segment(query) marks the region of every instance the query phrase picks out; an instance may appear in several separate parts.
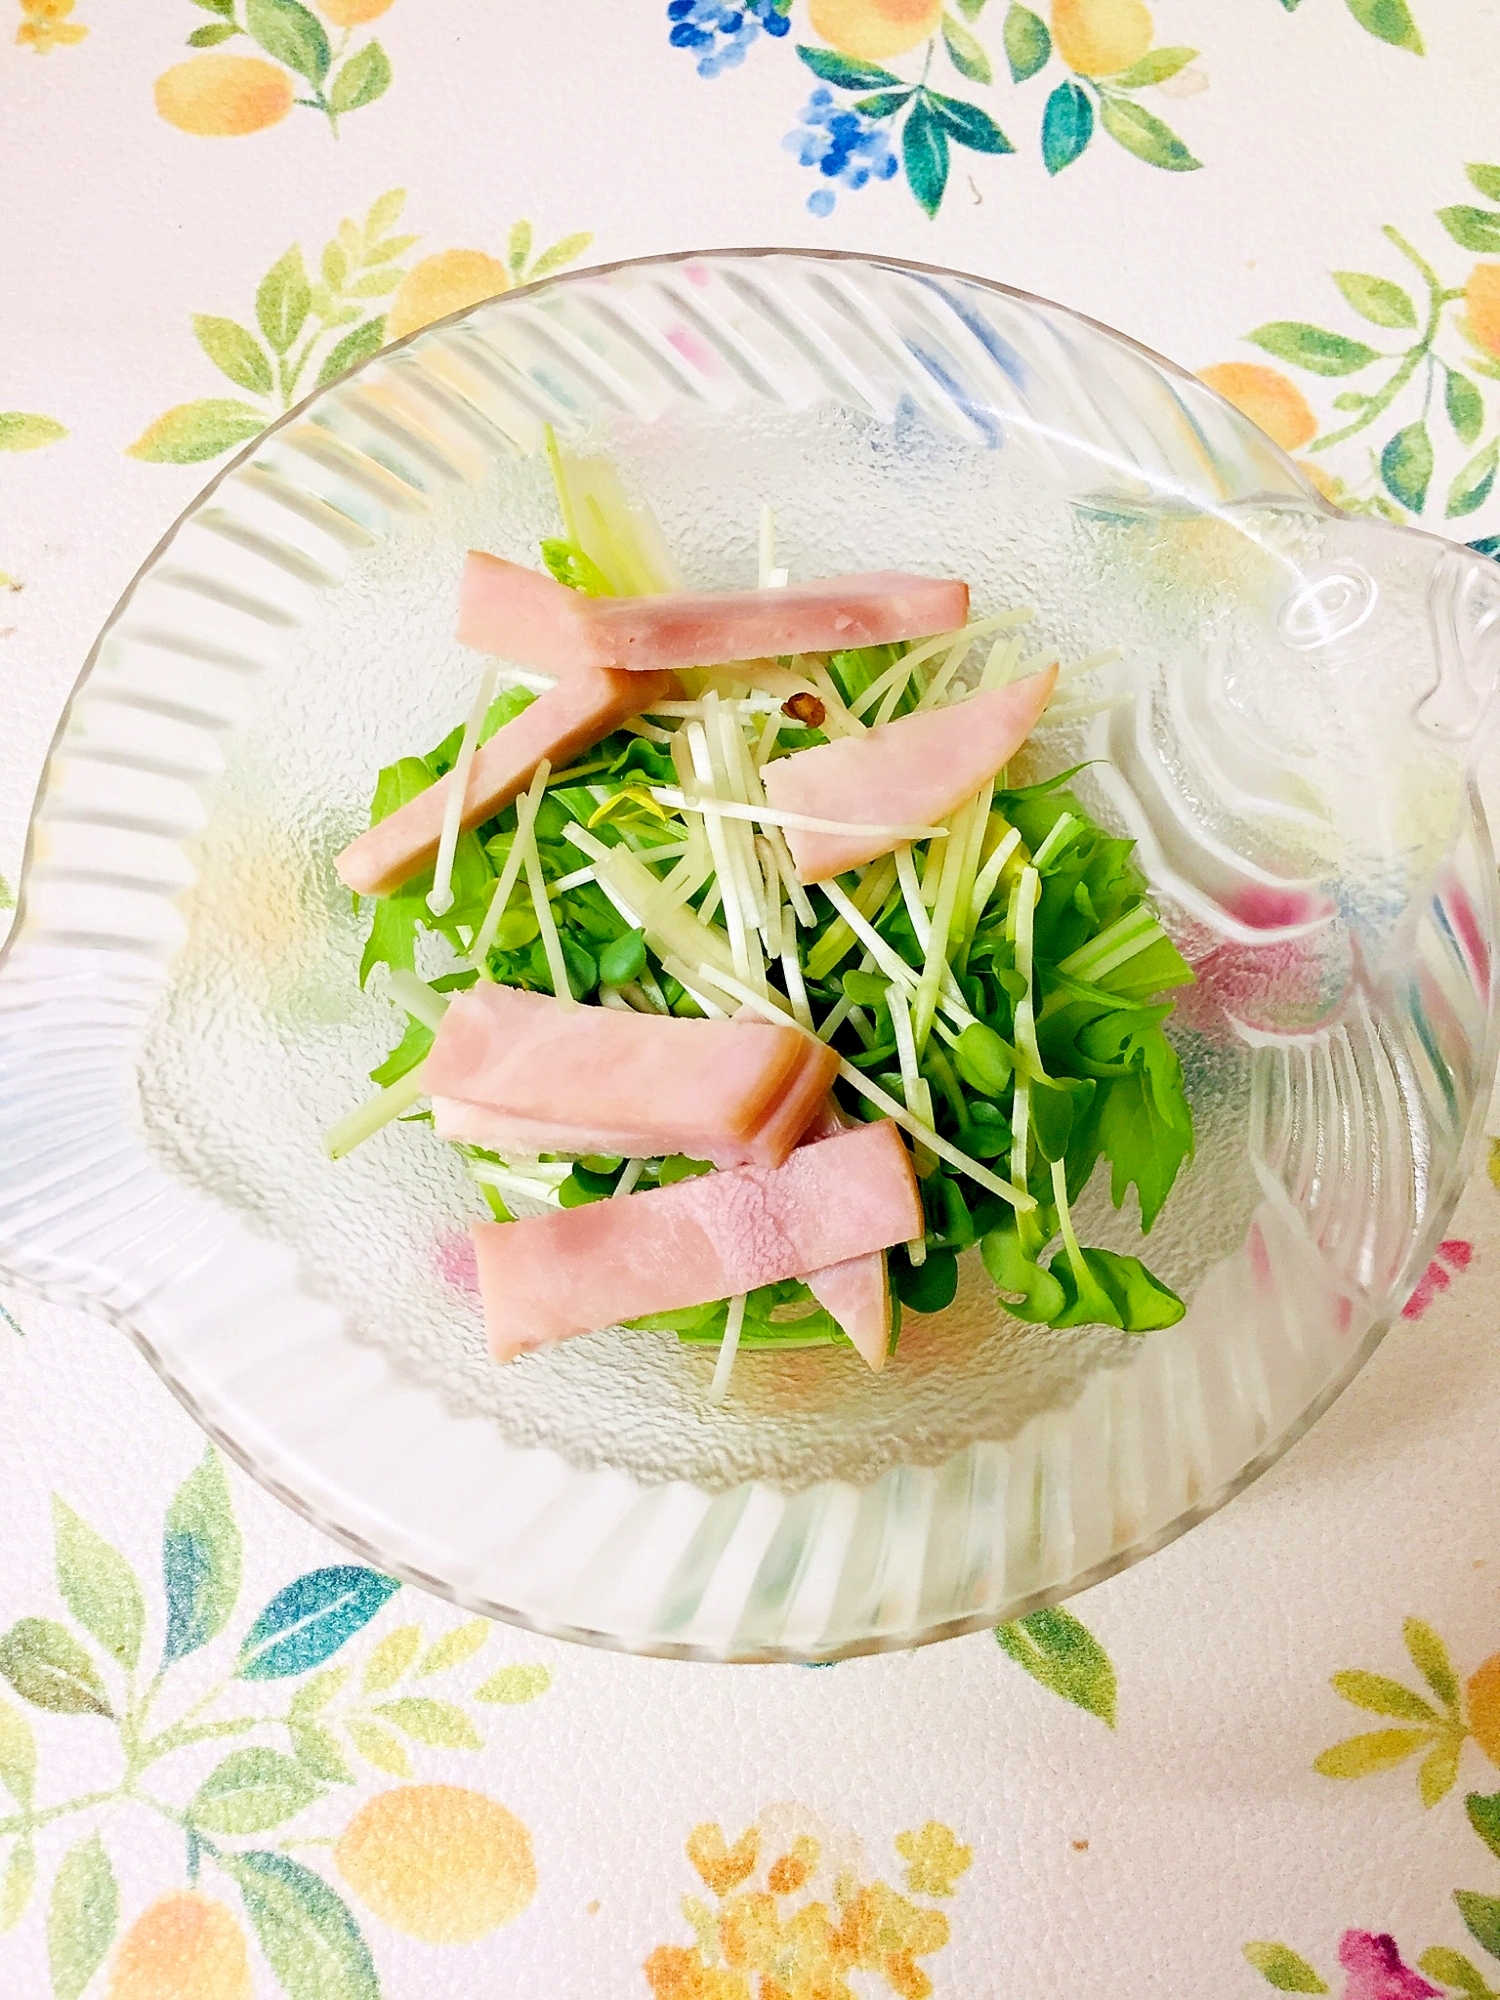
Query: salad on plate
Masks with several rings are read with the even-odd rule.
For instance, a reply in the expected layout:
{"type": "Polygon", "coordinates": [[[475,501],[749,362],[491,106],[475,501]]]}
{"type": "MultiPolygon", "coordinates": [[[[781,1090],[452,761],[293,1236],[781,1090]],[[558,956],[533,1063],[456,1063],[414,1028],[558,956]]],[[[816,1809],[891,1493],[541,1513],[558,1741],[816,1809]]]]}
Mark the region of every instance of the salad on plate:
{"type": "Polygon", "coordinates": [[[1072,1209],[1103,1162],[1117,1207],[1133,1186],[1148,1233],[1194,1143],[1180,1064],[1163,1028],[1191,971],[1163,927],[1128,842],[1095,823],[1063,775],[1016,785],[1010,767],[1037,726],[1087,712],[1079,684],[1103,663],[1026,655],[1025,608],[972,619],[963,581],[885,572],[794,582],[776,562],[774,515],[763,510],[757,588],[687,591],[656,524],[602,460],[568,454],[548,435],[563,532],[541,546],[541,571],[471,551],[460,586],[458,640],[489,657],[469,715],[434,748],[379,772],[367,827],[337,858],[338,875],[372,913],[359,977],[379,979],[408,1018],[399,1043],[371,1075],[379,1090],[326,1135],[335,1159],[398,1119],[456,1147],[491,1216],[472,1229],[487,1332],[497,1360],[623,1322],[719,1349],[711,1395],[722,1399],[737,1352],[850,1343],[875,1371],[896,1347],[902,1311],[937,1312],[955,1297],[958,1254],[976,1245],[1007,1312],[1048,1328],[1101,1324],[1139,1335],[1179,1320],[1184,1304],[1139,1258],[1081,1244],[1072,1209]]]}

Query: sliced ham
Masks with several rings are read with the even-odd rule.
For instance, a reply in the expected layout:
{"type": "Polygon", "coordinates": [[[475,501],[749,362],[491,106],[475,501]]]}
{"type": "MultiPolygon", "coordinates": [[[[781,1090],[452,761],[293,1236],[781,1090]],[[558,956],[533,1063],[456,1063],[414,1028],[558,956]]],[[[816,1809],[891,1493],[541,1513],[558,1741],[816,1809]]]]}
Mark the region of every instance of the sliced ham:
{"type": "Polygon", "coordinates": [[[555,1151],[647,1157],[679,1153],[725,1166],[781,1164],[818,1113],[837,1070],[837,1054],[797,1028],[758,1020],[711,1021],[560,1005],[554,997],[496,984],[483,984],[454,996],[423,1067],[438,1134],[513,1155],[555,1151]]]}
{"type": "Polygon", "coordinates": [[[845,737],[771,761],[761,773],[768,801],[775,809],[872,829],[867,833],[815,833],[789,826],[785,833],[800,880],[811,885],[885,855],[897,844],[887,830],[892,824],[930,824],[945,819],[999,772],[1025,741],[1050,699],[1058,670],[1054,667],[1006,687],[979,692],[949,706],[911,713],[854,737],[845,737]]]}
{"type": "Polygon", "coordinates": [[[909,1153],[892,1121],[880,1121],[798,1149],[779,1168],[744,1167],[691,1179],[662,1189],[504,1224],[477,1224],[473,1231],[484,1312],[492,1354],[500,1360],[626,1319],[699,1305],[865,1255],[909,1239],[922,1228],[922,1210],[909,1153]]]}
{"type": "MultiPolygon", "coordinates": [[[[559,768],[667,692],[669,676],[626,676],[585,668],[563,679],[505,724],[476,753],[471,767],[461,825],[466,830],[494,816],[526,789],[543,757],[559,768]]],[[[353,841],[334,863],[344,883],[358,894],[388,894],[432,864],[437,856],[452,773],[447,775],[353,841]]]]}
{"type": "Polygon", "coordinates": [[[846,576],[771,589],[710,592],[681,591],[632,598],[589,598],[538,573],[482,552],[470,551],[463,580],[458,638],[462,643],[549,674],[564,675],[585,665],[603,669],[644,671],[719,664],[768,656],[847,649],[930,636],[963,627],[968,615],[968,587],[962,582],[889,572],[846,576]]]}
{"type": "MultiPolygon", "coordinates": [[[[817,1301],[836,1321],[874,1373],[883,1369],[889,1351],[891,1316],[888,1266],[884,1251],[876,1250],[815,1271],[799,1274],[817,1301]]],[[[803,1135],[803,1145],[818,1143],[849,1128],[831,1096],[803,1135]]]]}

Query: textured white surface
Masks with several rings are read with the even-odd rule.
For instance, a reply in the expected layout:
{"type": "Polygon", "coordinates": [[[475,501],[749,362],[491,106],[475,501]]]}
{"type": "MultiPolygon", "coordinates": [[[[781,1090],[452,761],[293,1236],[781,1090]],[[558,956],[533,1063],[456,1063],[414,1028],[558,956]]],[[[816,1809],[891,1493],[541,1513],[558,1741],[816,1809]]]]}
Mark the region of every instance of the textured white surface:
{"type": "MultiPolygon", "coordinates": [[[[529,213],[542,241],[589,226],[596,258],[734,242],[834,243],[972,268],[1079,306],[1192,366],[1264,357],[1242,337],[1263,320],[1304,317],[1353,329],[1326,277],[1335,267],[1399,272],[1378,232],[1393,223],[1460,285],[1473,262],[1432,220],[1438,206],[1470,200],[1462,163],[1494,156],[1500,10],[1491,0],[1417,0],[1425,59],[1362,37],[1338,0],[1155,8],[1158,42],[1199,41],[1211,89],[1161,106],[1206,165],[1199,175],[1159,174],[1100,144],[1053,181],[1036,154],[1042,84],[989,99],[1019,148],[1014,159],[963,155],[943,211],[929,224],[898,181],[843,195],[828,223],[805,213],[810,177],[779,145],[811,83],[790,51],[809,29],[799,0],[792,39],[755,45],[741,71],[701,81],[652,4],[537,10],[401,0],[378,25],[396,76],[387,98],[346,121],[337,144],[310,112],[243,140],[190,140],[154,115],[150,86],[204,15],[169,0],[78,0],[89,38],[45,56],[0,45],[0,407],[49,413],[71,434],[45,451],[0,457],[0,565],[26,587],[0,597],[0,872],[14,883],[30,797],[63,697],[115,596],[205,475],[121,455],[166,406],[223,389],[192,338],[192,313],[248,315],[257,279],[295,238],[311,250],[389,186],[405,185],[417,256],[458,244],[501,254],[513,218],[529,213]]],[[[1394,1933],[1407,1961],[1440,1942],[1500,1971],[1463,1929],[1451,1891],[1500,1895],[1500,1864],[1465,1821],[1461,1794],[1500,1790],[1496,1769],[1468,1742],[1457,1789],[1425,1813],[1409,1766],[1345,1785],[1313,1772],[1315,1754],[1368,1724],[1326,1688],[1328,1674],[1357,1665],[1413,1682],[1400,1625],[1418,1615],[1444,1635],[1462,1679],[1500,1648],[1496,1197],[1481,1174],[1452,1230],[1475,1254],[1421,1318],[1401,1325],[1336,1409],[1260,1485],[1174,1548],[1073,1606],[1112,1656],[1120,1684],[1117,1732],[1024,1678],[988,1637],[828,1670],[702,1668],[607,1657],[497,1632],[483,1661],[547,1661],[556,1680],[540,1701],[487,1711],[484,1752],[420,1751],[419,1777],[480,1787],[532,1829],[540,1887],[517,1921],[472,1947],[425,1945],[364,1919],[387,1995],[456,2000],[489,1991],[599,2000],[648,1992],[638,1967],[655,1945],[690,1938],[678,1900],[701,1889],[682,1844],[702,1820],[736,1832],[791,1798],[864,1842],[865,1876],[900,1880],[892,1836],[937,1818],[975,1849],[951,1902],[952,1943],[925,1961],[940,1995],[1191,1999],[1268,1991],[1240,1954],[1247,1939],[1284,1938],[1340,1990],[1336,1943],[1346,1927],[1394,1933]]],[[[159,1533],[163,1508],[200,1455],[199,1436],[122,1340],[103,1326],[11,1298],[24,1337],[0,1325],[0,1623],[58,1612],[48,1505],[55,1490],[128,1556],[146,1583],[149,1659],[160,1635],[159,1533]]],[[[249,1612],[300,1572],[344,1557],[235,1475],[247,1560],[241,1622],[181,1668],[188,1695],[213,1685],[249,1612]]],[[[31,1711],[42,1749],[41,1803],[115,1784],[118,1752],[105,1722],[31,1711]]],[[[126,1923],[184,1878],[181,1835],[140,1813],[105,1824],[126,1923]]],[[[0,1990],[31,2000],[50,1987],[41,1895],[0,1944],[0,1990]]],[[[42,1892],[86,1821],[49,1828],[38,1846],[42,1892]]],[[[404,1592],[373,1631],[421,1616],[431,1633],[460,1621],[404,1592]]],[[[337,1789],[295,1831],[338,1833],[352,1795],[337,1789]]],[[[162,1786],[180,1804],[213,1757],[195,1750],[162,1786]]],[[[1365,476],[1363,439],[1328,463],[1351,483],[1365,476]]],[[[1337,385],[1301,378],[1321,412],[1337,385]]],[[[1462,531],[1494,532],[1494,502],[1462,531]]],[[[362,1767],[361,1798],[390,1782],[362,1767]]],[[[256,1993],[280,1990],[257,1958],[256,1993]]]]}

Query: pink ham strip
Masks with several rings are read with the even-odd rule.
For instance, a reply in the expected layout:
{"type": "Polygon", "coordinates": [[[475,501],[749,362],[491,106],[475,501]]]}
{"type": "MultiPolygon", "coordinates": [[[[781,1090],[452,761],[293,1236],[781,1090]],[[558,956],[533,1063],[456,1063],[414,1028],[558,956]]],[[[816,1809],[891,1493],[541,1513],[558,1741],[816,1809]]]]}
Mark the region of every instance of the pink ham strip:
{"type": "Polygon", "coordinates": [[[454,996],[423,1068],[439,1136],[512,1152],[560,1151],[651,1156],[679,1153],[725,1166],[781,1164],[816,1115],[837,1070],[837,1055],[796,1028],[757,1020],[713,1021],[631,1013],[597,1007],[566,1009],[550,996],[490,983],[454,996]]]}
{"type": "Polygon", "coordinates": [[[479,551],[470,551],[461,590],[460,642],[547,673],[562,674],[583,665],[633,672],[717,664],[753,658],[852,648],[922,637],[962,628],[968,616],[968,588],[962,582],[889,572],[839,577],[767,590],[676,592],[633,598],[588,598],[536,573],[479,551]]]}
{"type": "MultiPolygon", "coordinates": [[[[551,688],[501,728],[477,751],[470,773],[461,824],[465,830],[482,823],[511,803],[528,785],[543,757],[558,768],[667,692],[669,676],[641,677],[581,669],[551,688]]],[[[452,777],[451,772],[352,842],[337,858],[336,869],[343,883],[360,895],[388,895],[435,861],[452,777]]]]}
{"type": "MultiPolygon", "coordinates": [[[[888,1265],[883,1251],[873,1251],[815,1271],[799,1274],[817,1302],[834,1318],[873,1372],[880,1372],[888,1356],[891,1322],[888,1265]]],[[[803,1134],[803,1146],[826,1140],[849,1128],[831,1096],[803,1134]]]]}
{"type": "Polygon", "coordinates": [[[893,1122],[879,1121],[797,1150],[780,1168],[745,1167],[691,1179],[662,1189],[505,1224],[477,1224],[473,1231],[482,1299],[492,1354],[500,1360],[626,1319],[706,1303],[907,1241],[922,1227],[922,1211],[910,1158],[893,1122]]]}
{"type": "Polygon", "coordinates": [[[1050,699],[1058,671],[1055,667],[1003,688],[979,692],[950,706],[915,712],[864,732],[772,760],[762,772],[768,802],[776,809],[856,826],[871,825],[871,832],[831,834],[785,829],[799,879],[808,884],[822,882],[889,852],[897,843],[886,830],[893,824],[930,825],[947,817],[1000,771],[1030,734],[1050,699]]]}

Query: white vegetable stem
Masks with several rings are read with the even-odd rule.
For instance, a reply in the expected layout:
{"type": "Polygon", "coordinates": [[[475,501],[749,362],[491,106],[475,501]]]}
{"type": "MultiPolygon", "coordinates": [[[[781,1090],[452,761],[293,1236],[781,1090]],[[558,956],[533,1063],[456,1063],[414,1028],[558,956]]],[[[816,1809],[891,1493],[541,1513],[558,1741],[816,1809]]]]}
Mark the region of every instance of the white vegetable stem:
{"type": "Polygon", "coordinates": [[[545,791],[550,768],[549,760],[544,758],[539,763],[531,785],[517,806],[517,826],[511,847],[491,896],[484,920],[468,954],[482,980],[492,981],[487,960],[523,863],[535,816],[545,791]]]}
{"type": "Polygon", "coordinates": [[[724,1401],[736,1356],[744,1319],[747,1299],[746,1294],[735,1294],[729,1303],[725,1332],[722,1339],[709,1392],[709,1402],[717,1406],[724,1401]]]}
{"type": "Polygon", "coordinates": [[[455,764],[449,776],[449,784],[432,887],[426,899],[429,910],[437,916],[444,915],[453,905],[452,872],[465,804],[469,778],[482,726],[494,697],[499,663],[490,662],[484,668],[476,697],[466,722],[455,764]]]}
{"type": "Polygon", "coordinates": [[[856,1066],[846,1060],[841,1060],[838,1073],[842,1079],[941,1159],[977,1184],[1008,1202],[1020,1212],[1028,1212],[1036,1207],[1035,1200],[1023,1187],[1012,1185],[941,1137],[932,1126],[915,1117],[900,1103],[863,1074],[856,1066]]]}
{"type": "Polygon", "coordinates": [[[425,1092],[421,1064],[335,1123],[326,1133],[324,1139],[325,1152],[332,1161],[340,1160],[392,1120],[411,1108],[425,1092]]]}
{"type": "Polygon", "coordinates": [[[436,991],[414,972],[404,968],[390,970],[388,984],[393,1000],[415,1019],[435,1031],[445,1016],[449,1003],[447,996],[436,991]]]}
{"type": "Polygon", "coordinates": [[[689,796],[675,787],[652,787],[650,794],[653,800],[681,811],[700,812],[704,815],[831,835],[873,835],[896,842],[947,837],[947,827],[915,824],[839,821],[761,805],[749,805],[709,794],[689,796]]]}

